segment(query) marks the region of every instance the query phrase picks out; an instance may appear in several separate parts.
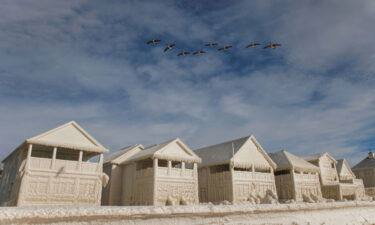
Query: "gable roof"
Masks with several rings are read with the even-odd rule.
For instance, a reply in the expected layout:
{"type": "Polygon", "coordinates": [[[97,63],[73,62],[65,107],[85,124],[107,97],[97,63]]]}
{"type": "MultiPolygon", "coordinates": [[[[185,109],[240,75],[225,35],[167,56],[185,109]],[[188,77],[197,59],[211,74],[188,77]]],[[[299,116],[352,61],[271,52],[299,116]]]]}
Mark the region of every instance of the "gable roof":
{"type": "Polygon", "coordinates": [[[373,156],[369,156],[365,158],[357,164],[352,168],[353,170],[360,169],[375,168],[375,158],[373,156]]]}
{"type": "MultiPolygon", "coordinates": [[[[266,160],[273,169],[275,169],[276,165],[264,150],[255,138],[256,137],[252,136],[248,136],[233,140],[213,145],[194,150],[194,152],[202,158],[202,163],[200,167],[206,166],[217,165],[228,163],[233,163],[233,157],[244,145],[247,141],[251,141],[257,148],[257,149],[266,160]]],[[[240,167],[249,167],[249,165],[234,165],[240,167]]]]}
{"type": "Polygon", "coordinates": [[[320,158],[324,157],[322,156],[326,156],[330,159],[336,163],[338,162],[331,156],[331,155],[326,152],[322,153],[319,153],[306,156],[305,156],[301,158],[307,161],[313,161],[320,160],[320,158]]]}
{"type": "Polygon", "coordinates": [[[178,161],[184,161],[193,163],[200,163],[202,159],[198,156],[188,147],[178,138],[176,138],[162,143],[153,145],[146,148],[142,150],[128,159],[121,164],[123,164],[127,163],[131,161],[136,161],[145,159],[149,158],[153,159],[156,158],[165,160],[178,161]],[[187,153],[186,155],[182,155],[180,156],[176,155],[164,154],[163,151],[170,145],[174,143],[176,143],[181,149],[187,153]]]}
{"type": "Polygon", "coordinates": [[[92,152],[103,153],[109,151],[105,148],[96,140],[74,121],[72,121],[33,137],[26,140],[26,143],[33,144],[37,144],[55,147],[59,147],[85,151],[92,152]]]}
{"type": "Polygon", "coordinates": [[[38,135],[31,138],[27,139],[22,143],[14,150],[7,156],[2,160],[3,164],[9,158],[21,149],[25,148],[29,144],[43,145],[45,146],[65,148],[69,149],[87,151],[87,152],[102,153],[110,151],[104,147],[73,120],[67,123],[55,128],[38,135]],[[79,143],[79,140],[84,140],[84,143],[79,143]]]}
{"type": "Polygon", "coordinates": [[[110,163],[113,164],[120,164],[124,161],[129,157],[130,157],[134,154],[135,154],[141,150],[144,149],[143,145],[139,144],[135,144],[135,145],[128,146],[121,149],[112,153],[105,157],[104,162],[104,164],[110,163]]]}
{"type": "Polygon", "coordinates": [[[299,171],[306,172],[318,172],[320,171],[319,167],[316,166],[297,156],[289,152],[284,150],[280,150],[280,151],[272,153],[268,153],[272,160],[277,164],[277,168],[276,171],[288,169],[295,169],[299,171]]]}
{"type": "Polygon", "coordinates": [[[346,167],[350,174],[354,177],[355,177],[355,175],[350,168],[350,167],[346,159],[341,159],[337,160],[338,164],[337,162],[336,169],[337,170],[339,177],[343,171],[344,173],[344,167],[346,167]]]}

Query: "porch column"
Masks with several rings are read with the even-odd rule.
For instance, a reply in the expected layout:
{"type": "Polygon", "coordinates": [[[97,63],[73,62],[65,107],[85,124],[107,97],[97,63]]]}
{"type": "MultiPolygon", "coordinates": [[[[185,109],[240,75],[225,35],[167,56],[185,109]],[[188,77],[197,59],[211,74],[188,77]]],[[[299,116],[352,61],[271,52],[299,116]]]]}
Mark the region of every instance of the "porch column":
{"type": "Polygon", "coordinates": [[[82,170],[82,165],[83,151],[80,151],[79,154],[79,158],[77,164],[77,169],[80,173],[82,170]]]}
{"type": "Polygon", "coordinates": [[[197,167],[197,163],[193,163],[193,170],[194,178],[197,177],[198,171],[197,167]]]}
{"type": "Polygon", "coordinates": [[[251,167],[251,171],[254,172],[255,172],[254,164],[252,164],[251,167]]]}
{"type": "Polygon", "coordinates": [[[26,180],[24,176],[26,176],[27,173],[30,168],[30,164],[32,149],[32,144],[29,144],[28,148],[26,161],[25,168],[25,173],[24,173],[20,183],[20,187],[19,188],[17,201],[16,205],[18,206],[22,206],[23,205],[24,193],[26,188],[25,185],[26,180]]]}
{"type": "Polygon", "coordinates": [[[234,165],[233,167],[232,163],[229,164],[230,169],[231,185],[232,191],[231,195],[232,193],[232,203],[234,203],[236,198],[235,199],[236,195],[235,190],[235,185],[234,170],[234,165]]]}
{"type": "Polygon", "coordinates": [[[292,193],[294,200],[298,201],[297,200],[297,191],[296,193],[297,189],[295,179],[295,171],[293,167],[290,172],[291,172],[290,176],[291,174],[292,186],[292,193]]]}
{"type": "Polygon", "coordinates": [[[181,176],[184,176],[185,174],[185,162],[181,162],[181,176]]]}
{"type": "Polygon", "coordinates": [[[154,158],[153,162],[154,176],[155,177],[156,177],[158,168],[158,159],[156,158],[154,158]]]}
{"type": "Polygon", "coordinates": [[[157,180],[158,164],[158,159],[156,158],[154,158],[153,163],[153,171],[154,169],[153,174],[154,174],[153,183],[154,181],[153,188],[153,205],[157,204],[156,203],[157,197],[157,180]]]}
{"type": "Polygon", "coordinates": [[[32,144],[29,144],[27,154],[26,164],[26,168],[24,169],[28,170],[30,169],[30,165],[32,150],[32,146],[33,148],[32,144]]]}
{"type": "Polygon", "coordinates": [[[103,160],[103,152],[101,155],[100,153],[99,160],[97,167],[97,172],[100,172],[101,168],[102,170],[103,160]]]}
{"type": "Polygon", "coordinates": [[[51,165],[51,169],[54,170],[55,168],[56,161],[57,147],[54,147],[53,149],[53,153],[51,165]]]}
{"type": "Polygon", "coordinates": [[[171,161],[168,161],[168,175],[172,174],[171,173],[172,163],[171,161]]]}

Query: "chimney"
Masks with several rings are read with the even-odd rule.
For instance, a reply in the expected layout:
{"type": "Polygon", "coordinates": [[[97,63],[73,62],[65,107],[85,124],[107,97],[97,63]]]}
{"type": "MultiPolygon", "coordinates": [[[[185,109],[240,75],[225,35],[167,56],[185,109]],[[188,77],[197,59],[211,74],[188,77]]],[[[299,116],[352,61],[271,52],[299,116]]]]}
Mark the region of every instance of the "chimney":
{"type": "Polygon", "coordinates": [[[375,154],[373,152],[369,152],[368,154],[368,158],[373,159],[375,154]]]}

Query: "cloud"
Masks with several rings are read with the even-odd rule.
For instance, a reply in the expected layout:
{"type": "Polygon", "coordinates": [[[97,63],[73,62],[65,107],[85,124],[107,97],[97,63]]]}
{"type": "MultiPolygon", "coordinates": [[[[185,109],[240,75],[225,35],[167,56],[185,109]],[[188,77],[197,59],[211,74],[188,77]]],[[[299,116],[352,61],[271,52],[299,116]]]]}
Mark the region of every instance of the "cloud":
{"type": "Polygon", "coordinates": [[[374,31],[369,29],[375,20],[375,4],[371,1],[358,2],[333,0],[322,2],[304,2],[286,1],[282,3],[267,1],[238,1],[232,4],[225,1],[206,2],[184,1],[177,3],[173,1],[112,1],[104,3],[97,1],[5,1],[0,10],[0,26],[2,33],[0,40],[0,134],[2,138],[0,158],[4,157],[23,140],[27,138],[71,120],[75,120],[112,151],[132,143],[152,144],[180,136],[192,149],[251,134],[255,135],[269,152],[284,148],[299,155],[328,151],[336,157],[347,157],[353,165],[364,156],[374,139],[375,119],[375,94],[373,89],[375,68],[373,39],[374,31]],[[282,47],[276,50],[244,49],[245,45],[252,41],[260,41],[263,45],[269,41],[282,42],[282,47]],[[234,45],[229,52],[219,52],[214,48],[207,48],[202,45],[210,41],[234,45]],[[176,57],[178,51],[192,51],[204,48],[208,54],[197,56],[176,57]],[[161,38],[163,43],[155,46],[145,45],[146,41],[153,38],[161,38]],[[163,53],[164,45],[170,42],[176,43],[175,50],[163,53]]]}

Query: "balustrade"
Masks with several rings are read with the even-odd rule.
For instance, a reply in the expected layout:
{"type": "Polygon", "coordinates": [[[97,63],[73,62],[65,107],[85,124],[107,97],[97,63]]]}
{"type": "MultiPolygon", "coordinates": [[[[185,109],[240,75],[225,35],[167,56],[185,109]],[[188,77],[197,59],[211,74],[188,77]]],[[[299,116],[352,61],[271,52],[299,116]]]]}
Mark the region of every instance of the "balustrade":
{"type": "MultiPolygon", "coordinates": [[[[55,164],[52,169],[52,159],[45,158],[31,157],[30,160],[30,169],[48,170],[57,171],[62,171],[62,170],[66,171],[70,171],[79,172],[78,161],[63,160],[57,159],[55,160],[55,164]]],[[[86,162],[82,162],[82,167],[81,172],[84,173],[95,173],[98,165],[97,163],[86,162]]]]}
{"type": "Polygon", "coordinates": [[[272,181],[273,179],[273,174],[269,173],[256,172],[244,171],[234,171],[234,178],[237,179],[242,179],[259,180],[263,180],[272,181]]]}
{"type": "Polygon", "coordinates": [[[315,174],[305,174],[295,173],[294,175],[296,180],[313,180],[318,179],[318,176],[315,174]]]}
{"type": "Polygon", "coordinates": [[[168,173],[168,168],[164,167],[158,167],[158,171],[157,173],[160,178],[160,176],[164,176],[185,177],[193,177],[194,175],[194,170],[192,169],[187,169],[185,168],[184,170],[180,168],[171,168],[170,173],[168,173]]]}

